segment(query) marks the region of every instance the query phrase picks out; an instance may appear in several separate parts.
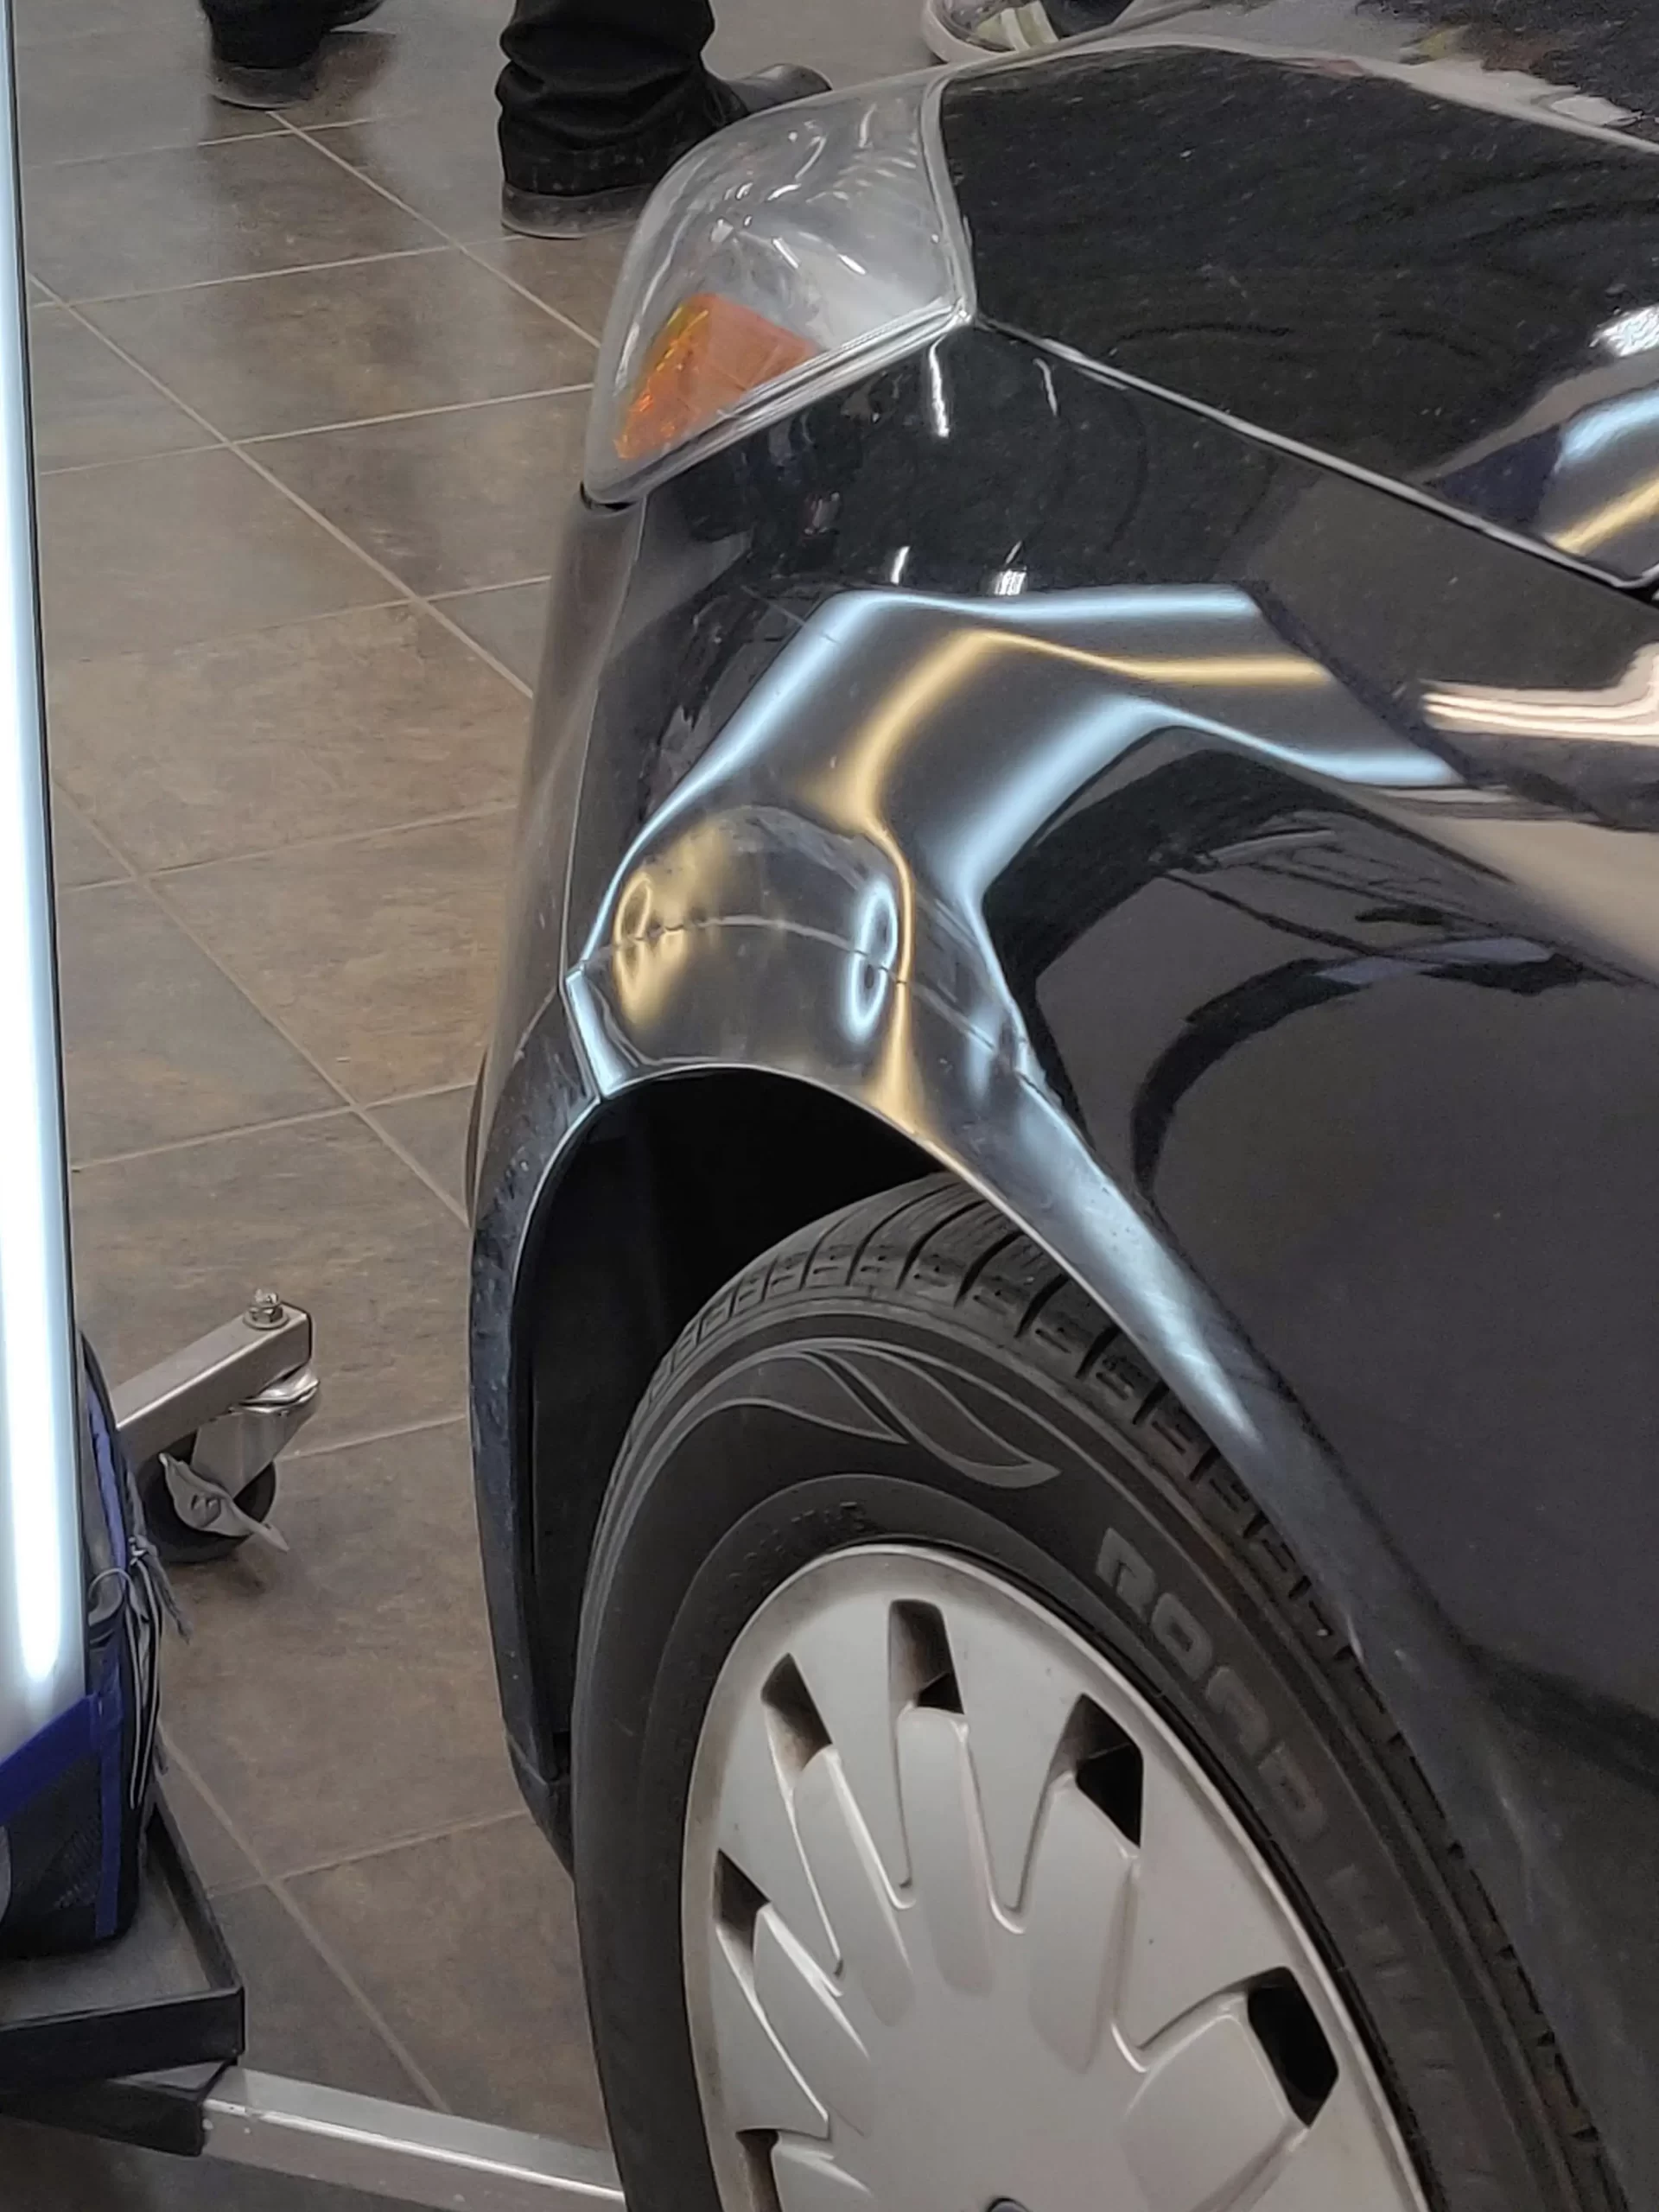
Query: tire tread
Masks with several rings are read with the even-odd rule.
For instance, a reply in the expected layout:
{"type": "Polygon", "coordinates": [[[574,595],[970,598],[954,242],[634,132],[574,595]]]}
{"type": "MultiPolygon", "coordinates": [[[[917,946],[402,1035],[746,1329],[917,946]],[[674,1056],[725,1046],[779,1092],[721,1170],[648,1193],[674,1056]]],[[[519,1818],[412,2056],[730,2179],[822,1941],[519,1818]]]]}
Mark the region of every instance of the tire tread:
{"type": "Polygon", "coordinates": [[[1551,2121],[1585,2212],[1623,2212],[1624,2199],[1529,1981],[1465,1855],[1448,1834],[1444,1817],[1413,1754],[1286,1541],[1185,1407],[1163,1384],[1128,1338],[1061,1267],[988,1203],[943,1174],[874,1197],[799,1232],[754,1262],[709,1302],[660,1367],[639,1417],[642,1419],[708,1343],[760,1301],[825,1293],[886,1299],[899,1289],[936,1308],[950,1311],[1005,1345],[1018,1343],[1049,1372],[1092,1397],[1113,1427],[1128,1431],[1140,1448],[1248,1570],[1321,1670],[1353,1727],[1376,1756],[1408,1815],[1423,1837],[1469,1930],[1551,2121]]]}

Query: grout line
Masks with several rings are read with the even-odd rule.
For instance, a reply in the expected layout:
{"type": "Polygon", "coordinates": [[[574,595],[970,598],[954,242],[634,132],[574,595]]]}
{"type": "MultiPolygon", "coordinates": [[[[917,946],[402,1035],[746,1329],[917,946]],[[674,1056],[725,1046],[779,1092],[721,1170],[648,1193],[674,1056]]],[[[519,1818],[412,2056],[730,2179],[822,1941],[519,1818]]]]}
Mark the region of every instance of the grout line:
{"type": "Polygon", "coordinates": [[[291,853],[308,853],[401,836],[404,833],[493,820],[514,814],[515,800],[497,800],[470,808],[359,830],[316,833],[275,845],[211,855],[136,872],[140,880],[164,883],[205,870],[281,858],[291,853]]]}
{"type": "Polygon", "coordinates": [[[358,1866],[398,1853],[422,1848],[454,1836],[469,1835],[529,1819],[528,1812],[521,1805],[499,1812],[456,1821],[443,1826],[398,1836],[385,1842],[343,1852],[333,1857],[294,1868],[272,1878],[283,1881],[300,1881],[338,1869],[358,1866]]]}
{"type": "MultiPolygon", "coordinates": [[[[261,1854],[241,1832],[188,1757],[171,1735],[164,1735],[168,1762],[178,1768],[257,1872],[259,1886],[264,1886],[296,1925],[308,1945],[354,2002],[391,2056],[404,2069],[412,2085],[434,2109],[448,2113],[453,2109],[335,1952],[288,1891],[283,1878],[270,1875],[261,1854]]],[[[241,1885],[241,1894],[257,1885],[241,1885]]]]}
{"type": "Polygon", "coordinates": [[[486,586],[464,588],[431,594],[427,604],[435,606],[438,602],[462,598],[480,598],[494,593],[522,588],[531,586],[550,585],[552,579],[550,573],[518,577],[499,583],[486,586]]]}
{"type": "MultiPolygon", "coordinates": [[[[473,251],[473,246],[484,242],[464,240],[435,218],[423,213],[388,187],[339,156],[318,134],[328,126],[316,125],[309,128],[289,122],[287,126],[318,152],[378,193],[404,213],[430,227],[477,265],[489,270],[551,317],[595,346],[599,341],[583,327],[473,251]]],[[[502,237],[515,236],[502,226],[502,237]]]]}
{"type": "Polygon", "coordinates": [[[321,1061],[290,1035],[285,1026],[275,1018],[256,996],[164,894],[158,878],[139,878],[141,887],[162,913],[169,918],[218,971],[317,1074],[342,1106],[355,1115],[358,1110],[348,1095],[321,1061]]]}
{"type": "Polygon", "coordinates": [[[531,688],[500,658],[483,646],[431,600],[419,594],[387,565],[384,564],[260,461],[245,446],[231,446],[231,449],[260,477],[393,586],[413,605],[423,607],[469,650],[509,681],[526,699],[531,696],[531,688]]]}
{"type": "Polygon", "coordinates": [[[267,1883],[270,1878],[256,1847],[240,1832],[234,1821],[164,1724],[162,1731],[167,1765],[178,1768],[254,1870],[259,1884],[267,1883]]]}
{"type": "MultiPolygon", "coordinates": [[[[243,1878],[213,1886],[207,1892],[210,1905],[216,1906],[222,1901],[240,1898],[269,1888],[269,1882],[257,1874],[251,1873],[243,1878]]],[[[169,1764],[176,1764],[176,1757],[169,1745],[169,1764]]]]}
{"type": "Polygon", "coordinates": [[[297,1443],[283,1451],[280,1461],[284,1466],[308,1460],[321,1459],[333,1453],[421,1435],[427,1433],[467,1424],[469,1415],[463,1410],[448,1415],[388,1427],[382,1430],[327,1438],[312,1444],[297,1443]]]}
{"type": "MultiPolygon", "coordinates": [[[[144,875],[137,877],[149,897],[254,1010],[321,1078],[330,1092],[429,1192],[451,1217],[469,1227],[469,1215],[416,1158],[348,1094],[333,1074],[211,946],[165,894],[163,876],[144,875]]],[[[496,656],[483,647],[441,608],[421,598],[393,571],[365,553],[353,540],[294,493],[252,455],[224,439],[213,425],[106,337],[104,342],[210,431],[239,461],[391,585],[404,602],[425,610],[469,652],[498,672],[526,698],[531,689],[496,656]]],[[[512,805],[505,804],[461,818],[482,820],[512,813],[512,805]]],[[[130,857],[108,836],[104,841],[124,864],[131,866],[130,857]]],[[[79,317],[89,328],[97,329],[86,317],[79,317]]]]}
{"type": "MultiPolygon", "coordinates": [[[[287,629],[345,621],[357,616],[426,604],[402,591],[394,595],[310,613],[291,613],[250,629],[215,632],[205,637],[182,639],[156,647],[138,644],[122,645],[111,651],[74,653],[48,650],[48,690],[57,671],[82,666],[112,666],[124,660],[148,658],[157,652],[163,656],[213,652],[255,639],[272,637],[287,629]]],[[[98,467],[143,467],[156,461],[236,450],[227,442],[194,449],[190,455],[160,454],[129,462],[99,463],[98,467]]],[[[112,850],[118,850],[111,831],[99,832],[112,850]]],[[[147,872],[135,861],[130,869],[135,875],[147,872]]],[[[236,853],[210,857],[240,857],[236,853]]]]}
{"type": "Polygon", "coordinates": [[[128,1165],[203,1147],[346,1117],[347,1109],[337,1105],[302,1113],[243,1124],[126,1151],[70,1160],[72,1172],[77,1173],[128,1165]]]}
{"type": "Polygon", "coordinates": [[[51,773],[48,758],[48,810],[55,823],[59,805],[73,812],[77,819],[118,872],[110,878],[72,887],[57,884],[55,842],[54,852],[54,895],[70,895],[76,891],[109,888],[134,880],[130,862],[97,823],[91,813],[77,805],[72,795],[51,773]]]}
{"type": "Polygon", "coordinates": [[[85,461],[39,465],[35,472],[40,478],[54,478],[87,473],[93,470],[120,466],[129,461],[171,459],[219,450],[217,442],[205,443],[166,448],[152,453],[110,456],[85,461]]]}
{"type": "Polygon", "coordinates": [[[373,427],[491,407],[499,407],[539,398],[575,396],[593,391],[591,381],[477,397],[368,416],[248,435],[230,440],[239,452],[251,446],[280,442],[289,442],[328,433],[373,427]]]}
{"type": "MultiPolygon", "coordinates": [[[[489,259],[483,251],[483,241],[464,241],[457,239],[454,243],[462,253],[479,265],[490,270],[521,296],[540,307],[597,349],[602,340],[568,313],[553,306],[535,291],[521,283],[499,264],[489,259]]],[[[503,227],[503,238],[509,239],[520,234],[508,232],[503,227]]]]}
{"type": "Polygon", "coordinates": [[[331,1943],[327,1940],[281,1878],[273,1878],[269,1885],[272,1895],[286,1910],[315,1952],[356,2003],[430,2107],[441,2113],[452,2113],[454,2109],[368,1995],[331,1943]]]}
{"type": "MultiPolygon", "coordinates": [[[[346,616],[386,611],[408,605],[423,606],[426,603],[401,590],[394,595],[309,613],[287,614],[270,622],[242,630],[213,632],[205,637],[179,639],[156,648],[139,644],[129,645],[107,652],[54,651],[48,645],[48,687],[53,671],[82,666],[101,666],[145,657],[153,651],[166,655],[216,650],[305,624],[334,620],[346,616]]],[[[227,443],[198,449],[192,457],[223,451],[235,454],[236,449],[227,443]]],[[[99,467],[148,465],[137,462],[98,464],[99,467]]],[[[119,852],[109,833],[105,831],[105,842],[119,852]]],[[[136,876],[144,872],[134,864],[131,871],[136,876]]],[[[175,456],[160,455],[150,458],[162,461],[175,456]]]]}
{"type": "Polygon", "coordinates": [[[321,273],[334,270],[360,267],[380,262],[410,258],[453,250],[457,244],[431,224],[423,225],[435,232],[435,244],[344,257],[337,260],[288,265],[272,269],[228,272],[224,275],[171,284],[143,288],[125,292],[81,295],[54,294],[59,303],[73,308],[113,305],[130,301],[168,297],[176,293],[205,290],[221,285],[255,283],[273,277],[321,273]]]}
{"type": "MultiPolygon", "coordinates": [[[[531,687],[502,659],[474,639],[432,600],[426,598],[288,486],[244,446],[238,446],[206,416],[104,331],[74,302],[60,301],[69,312],[133,370],[210,434],[217,445],[232,453],[270,486],[393,588],[394,598],[369,605],[391,605],[399,601],[427,609],[468,652],[491,667],[526,699],[531,697],[531,687]]],[[[285,627],[289,619],[262,626],[264,630],[285,627]]],[[[331,610],[335,613],[366,611],[366,607],[331,610]]],[[[257,626],[243,635],[263,634],[257,626]]]]}
{"type": "MultiPolygon", "coordinates": [[[[275,120],[264,128],[228,131],[219,136],[143,145],[130,145],[77,156],[23,158],[21,164],[23,178],[90,165],[93,162],[140,159],[166,155],[194,153],[205,149],[276,137],[282,134],[275,120]]],[[[126,41],[131,35],[124,31],[113,35],[126,41]]],[[[20,66],[19,77],[26,76],[26,69],[20,66]]],[[[110,35],[92,32],[90,37],[110,35]]]]}
{"type": "Polygon", "coordinates": [[[470,1212],[393,1133],[387,1129],[372,1108],[359,1107],[359,1116],[389,1148],[427,1187],[466,1230],[471,1230],[470,1212]]]}
{"type": "MultiPolygon", "coordinates": [[[[101,330],[75,303],[65,302],[72,315],[165,397],[173,401],[240,462],[391,586],[399,600],[425,611],[471,654],[493,669],[527,700],[532,689],[499,657],[478,642],[442,607],[424,597],[294,491],[248,450],[233,443],[207,417],[101,330]]],[[[149,896],[264,1020],[321,1078],[330,1093],[413,1174],[452,1217],[468,1227],[469,1215],[412,1154],[350,1096],[332,1073],[188,923],[154,876],[138,877],[149,896]]],[[[113,838],[103,840],[124,864],[131,867],[130,858],[113,838]]],[[[506,814],[512,808],[504,805],[490,811],[506,814]]]]}
{"type": "Polygon", "coordinates": [[[194,927],[165,895],[159,878],[142,878],[143,888],[261,1017],[318,1076],[356,1121],[399,1160],[440,1202],[446,1211],[467,1224],[467,1217],[430,1175],[383,1130],[350,1095],[321,1059],[305,1046],[194,927]]]}
{"type": "MultiPolygon", "coordinates": [[[[207,416],[169,386],[101,327],[86,309],[94,303],[60,297],[58,303],[108,349],[207,433],[213,447],[230,448],[232,442],[207,416]]],[[[103,466],[124,465],[111,462],[103,466]]]]}
{"type": "MultiPolygon", "coordinates": [[[[152,876],[138,879],[141,887],[261,1018],[320,1078],[353,1117],[401,1162],[463,1228],[470,1227],[470,1215],[425,1167],[353,1098],[324,1064],[212,946],[164,893],[164,879],[152,876]]],[[[232,1134],[246,1135],[276,1124],[256,1125],[232,1134]]],[[[329,1109],[321,1109],[308,1120],[330,1118],[329,1109]]]]}
{"type": "Polygon", "coordinates": [[[464,1093],[470,1095],[474,1087],[473,1082],[462,1081],[427,1086],[418,1090],[389,1095],[369,1102],[371,1109],[378,1112],[388,1109],[464,1093]]]}

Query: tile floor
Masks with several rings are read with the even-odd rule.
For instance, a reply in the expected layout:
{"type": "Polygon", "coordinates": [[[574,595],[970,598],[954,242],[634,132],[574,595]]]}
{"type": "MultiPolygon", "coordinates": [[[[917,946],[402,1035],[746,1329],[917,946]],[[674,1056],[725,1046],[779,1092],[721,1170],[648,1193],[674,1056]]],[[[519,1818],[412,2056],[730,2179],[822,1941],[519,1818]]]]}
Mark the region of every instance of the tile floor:
{"type": "MultiPolygon", "coordinates": [[[[499,0],[392,0],[373,27],[340,41],[318,96],[282,120],[217,108],[203,96],[200,31],[188,0],[17,0],[78,1266],[84,1315],[117,1371],[139,1365],[232,1311],[256,1281],[271,1281],[314,1306],[326,1375],[325,1408],[287,1468],[279,1517],[292,1547],[182,1578],[195,1641],[171,1651],[168,1688],[175,1796],[250,1980],[254,2060],[269,2068],[599,2140],[566,1885],[518,1805],[499,1742],[474,1549],[464,1420],[462,1128],[487,1015],[504,861],[551,544],[576,464],[588,379],[620,248],[510,240],[498,230],[492,116],[499,0]]],[[[0,2130],[0,2202],[14,2212],[325,2212],[334,2193],[87,2147],[16,2127],[0,2130]]],[[[715,63],[738,68],[790,54],[848,82],[920,63],[912,0],[721,0],[715,63]]]]}

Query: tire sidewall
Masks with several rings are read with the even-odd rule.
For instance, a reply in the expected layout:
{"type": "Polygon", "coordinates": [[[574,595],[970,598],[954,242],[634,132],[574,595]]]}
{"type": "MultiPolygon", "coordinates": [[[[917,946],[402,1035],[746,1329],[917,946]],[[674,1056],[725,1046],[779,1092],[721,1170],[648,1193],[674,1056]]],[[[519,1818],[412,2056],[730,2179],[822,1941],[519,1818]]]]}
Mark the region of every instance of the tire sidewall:
{"type": "Polygon", "coordinates": [[[1553,2212],[1570,2205],[1509,2030],[1443,1877],[1333,1669],[1351,1663],[1304,1600],[1252,1573],[1247,1536],[1262,1525],[1232,1484],[1184,1484],[1141,1439],[1026,1352],[911,1306],[828,1297],[730,1321],[671,1368],[624,1447],[601,1521],[584,1610],[574,1724],[575,1839],[579,1912],[598,2056],[631,2212],[717,2212],[685,2019],[680,1926],[685,1808],[702,1721],[726,1656],[760,1604],[812,1560],[854,1544],[908,1542],[957,1552],[998,1570],[1052,1607],[1121,1668],[1170,1723],[1220,1787],[1304,1916],[1370,2048],[1433,2202],[1446,2212],[1553,2212]]]}

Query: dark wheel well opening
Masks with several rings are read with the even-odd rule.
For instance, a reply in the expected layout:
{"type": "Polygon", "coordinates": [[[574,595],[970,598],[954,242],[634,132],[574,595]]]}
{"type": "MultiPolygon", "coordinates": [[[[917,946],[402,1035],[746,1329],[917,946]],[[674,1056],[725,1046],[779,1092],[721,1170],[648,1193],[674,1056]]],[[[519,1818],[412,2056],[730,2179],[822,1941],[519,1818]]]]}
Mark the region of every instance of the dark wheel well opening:
{"type": "Polygon", "coordinates": [[[855,1201],[934,1171],[938,1163],[862,1109],[804,1083],[763,1075],[722,1072],[657,1079],[609,1103],[537,1211],[516,1302],[514,1369],[521,1465],[531,1471],[524,1573],[536,1638],[533,1657],[543,1772],[557,1788],[568,1765],[568,1732],[582,1589],[603,1491],[631,1418],[658,1362],[704,1301],[750,1261],[802,1226],[855,1201]]]}

